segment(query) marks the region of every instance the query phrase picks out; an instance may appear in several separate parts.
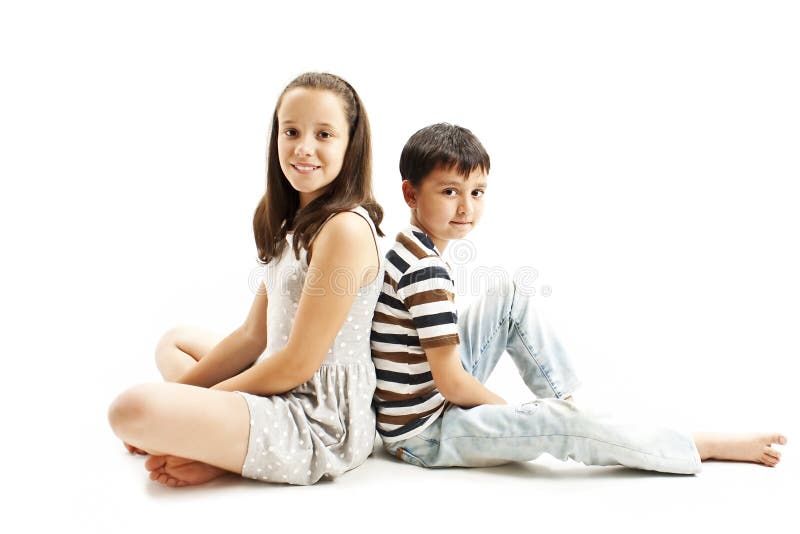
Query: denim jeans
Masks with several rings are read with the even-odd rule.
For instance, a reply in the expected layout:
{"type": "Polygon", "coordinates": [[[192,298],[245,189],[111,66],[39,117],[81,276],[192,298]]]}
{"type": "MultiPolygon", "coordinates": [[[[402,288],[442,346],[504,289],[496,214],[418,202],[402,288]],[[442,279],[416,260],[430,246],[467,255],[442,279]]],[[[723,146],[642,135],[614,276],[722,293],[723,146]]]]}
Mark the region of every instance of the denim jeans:
{"type": "Polygon", "coordinates": [[[592,413],[566,400],[580,384],[566,351],[535,305],[533,298],[520,294],[511,283],[496,288],[478,299],[459,317],[460,355],[464,369],[484,384],[501,356],[508,352],[525,383],[537,399],[517,405],[483,405],[465,409],[451,404],[435,422],[415,437],[385,445],[388,451],[406,462],[423,467],[469,466],[473,467],[498,465],[514,461],[530,461],[545,453],[562,460],[572,459],[587,465],[621,465],[639,469],[685,474],[700,472],[700,458],[692,437],[680,431],[647,424],[634,424],[618,421],[608,415],[592,413]]]}

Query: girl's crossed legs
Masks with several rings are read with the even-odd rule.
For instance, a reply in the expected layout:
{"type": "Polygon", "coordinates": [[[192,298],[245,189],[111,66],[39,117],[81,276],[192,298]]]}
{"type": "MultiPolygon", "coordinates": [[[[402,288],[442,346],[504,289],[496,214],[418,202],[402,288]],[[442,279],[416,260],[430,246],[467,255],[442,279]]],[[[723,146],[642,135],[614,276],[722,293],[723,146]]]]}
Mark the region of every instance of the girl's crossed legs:
{"type": "Polygon", "coordinates": [[[151,454],[146,464],[152,479],[171,486],[180,486],[205,482],[228,471],[240,474],[248,443],[250,414],[246,402],[238,393],[217,391],[193,386],[171,383],[191,365],[209,353],[222,338],[207,331],[190,327],[181,327],[170,330],[161,338],[156,349],[156,363],[166,382],[138,385],[127,390],[116,398],[109,409],[109,420],[115,434],[123,440],[130,451],[151,454]]]}

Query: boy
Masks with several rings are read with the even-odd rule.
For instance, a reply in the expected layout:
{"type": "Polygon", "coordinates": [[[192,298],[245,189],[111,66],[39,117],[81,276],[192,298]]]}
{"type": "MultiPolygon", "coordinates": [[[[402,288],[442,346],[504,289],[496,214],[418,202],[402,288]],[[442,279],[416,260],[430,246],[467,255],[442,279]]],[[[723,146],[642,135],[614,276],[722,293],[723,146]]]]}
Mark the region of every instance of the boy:
{"type": "Polygon", "coordinates": [[[449,267],[441,255],[450,240],[464,238],[481,219],[490,163],[488,154],[475,136],[466,128],[440,123],[420,130],[407,141],[399,161],[404,199],[411,210],[411,225],[399,234],[393,247],[387,254],[383,289],[375,309],[371,338],[372,352],[378,378],[375,399],[379,433],[388,452],[405,461],[422,467],[485,466],[535,459],[544,452],[563,460],[571,458],[589,465],[619,465],[665,472],[691,474],[699,472],[701,460],[712,458],[757,462],[775,466],[781,454],[769,445],[787,442],[781,434],[688,434],[661,427],[625,424],[580,409],[570,399],[579,382],[568,356],[529,298],[507,283],[478,298],[459,319],[454,302],[455,289],[449,267]],[[483,385],[505,350],[511,356],[527,386],[539,399],[513,407],[483,385]]]}

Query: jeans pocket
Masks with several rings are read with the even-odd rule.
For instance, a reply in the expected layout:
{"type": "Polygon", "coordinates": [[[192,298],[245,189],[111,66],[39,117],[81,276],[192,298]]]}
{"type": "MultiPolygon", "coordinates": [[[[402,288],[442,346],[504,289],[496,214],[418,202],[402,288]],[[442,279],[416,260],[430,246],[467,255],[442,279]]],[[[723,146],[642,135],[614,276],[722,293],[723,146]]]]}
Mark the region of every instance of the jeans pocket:
{"type": "Polygon", "coordinates": [[[397,457],[407,463],[421,467],[428,467],[419,457],[410,452],[406,449],[402,447],[398,448],[396,453],[397,457]]]}

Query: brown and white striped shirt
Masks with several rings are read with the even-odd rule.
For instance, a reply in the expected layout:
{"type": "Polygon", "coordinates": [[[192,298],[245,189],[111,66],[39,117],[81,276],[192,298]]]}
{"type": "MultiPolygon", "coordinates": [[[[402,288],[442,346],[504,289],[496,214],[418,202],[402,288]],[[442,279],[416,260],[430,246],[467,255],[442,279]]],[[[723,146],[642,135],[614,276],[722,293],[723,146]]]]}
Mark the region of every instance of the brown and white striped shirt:
{"type": "Polygon", "coordinates": [[[376,368],[377,384],[375,403],[377,414],[377,429],[384,443],[407,439],[419,433],[436,420],[446,407],[446,400],[435,387],[425,349],[459,344],[454,285],[449,268],[428,236],[416,226],[410,226],[398,234],[393,248],[387,253],[383,287],[376,306],[372,325],[371,340],[372,356],[376,368]]]}

